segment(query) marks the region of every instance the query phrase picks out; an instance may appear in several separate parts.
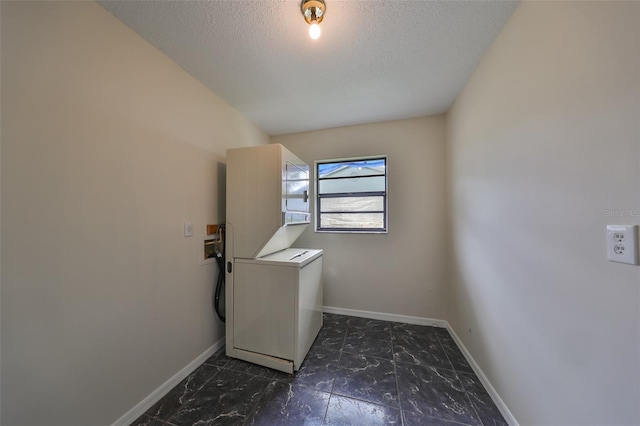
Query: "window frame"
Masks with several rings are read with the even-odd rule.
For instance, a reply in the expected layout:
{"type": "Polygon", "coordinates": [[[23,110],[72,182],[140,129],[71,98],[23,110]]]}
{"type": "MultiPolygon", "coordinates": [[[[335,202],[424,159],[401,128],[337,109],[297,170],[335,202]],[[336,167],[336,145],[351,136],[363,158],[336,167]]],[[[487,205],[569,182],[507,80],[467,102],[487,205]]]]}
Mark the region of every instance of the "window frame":
{"type": "Polygon", "coordinates": [[[376,155],[374,156],[366,156],[319,160],[314,161],[314,188],[315,232],[322,233],[343,233],[366,234],[388,234],[388,155],[376,155]],[[346,163],[358,161],[371,161],[374,160],[384,160],[385,168],[384,175],[373,175],[359,176],[361,177],[384,176],[384,191],[372,191],[336,193],[330,193],[320,194],[320,180],[349,179],[353,177],[334,177],[321,179],[319,176],[319,166],[323,164],[334,163],[346,163]],[[353,194],[364,197],[369,196],[383,196],[383,211],[351,212],[330,212],[332,211],[321,212],[321,198],[336,198],[355,197],[353,194]],[[366,213],[382,213],[383,217],[383,228],[325,228],[321,227],[321,218],[322,214],[331,214],[334,213],[345,213],[349,214],[366,213]]]}

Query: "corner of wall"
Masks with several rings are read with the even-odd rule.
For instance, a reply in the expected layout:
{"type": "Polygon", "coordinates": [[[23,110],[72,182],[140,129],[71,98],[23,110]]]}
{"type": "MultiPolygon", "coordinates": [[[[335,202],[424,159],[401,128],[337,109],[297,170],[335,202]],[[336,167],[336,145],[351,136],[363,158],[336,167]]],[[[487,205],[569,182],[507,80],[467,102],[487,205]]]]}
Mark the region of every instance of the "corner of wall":
{"type": "MultiPolygon", "coordinates": [[[[2,328],[2,255],[2,219],[1,215],[2,209],[2,198],[1,194],[2,182],[2,173],[1,166],[2,160],[1,156],[2,148],[2,108],[0,105],[0,424],[2,424],[2,369],[2,341],[1,337],[4,333],[1,332],[2,328]]],[[[1,91],[2,93],[2,55],[0,55],[0,101],[2,98],[1,91]]],[[[0,41],[2,38],[1,34],[2,32],[2,21],[1,17],[2,13],[2,5],[0,1],[0,41]]]]}

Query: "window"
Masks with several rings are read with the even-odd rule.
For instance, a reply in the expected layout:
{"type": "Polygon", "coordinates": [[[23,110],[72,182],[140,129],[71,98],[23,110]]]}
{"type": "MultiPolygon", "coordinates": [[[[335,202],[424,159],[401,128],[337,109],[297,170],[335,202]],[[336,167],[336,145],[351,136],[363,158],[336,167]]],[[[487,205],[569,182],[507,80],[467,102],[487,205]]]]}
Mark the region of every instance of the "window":
{"type": "Polygon", "coordinates": [[[387,192],[386,157],[374,157],[368,158],[346,159],[316,162],[316,231],[351,232],[371,232],[382,233],[387,232],[387,192]]]}

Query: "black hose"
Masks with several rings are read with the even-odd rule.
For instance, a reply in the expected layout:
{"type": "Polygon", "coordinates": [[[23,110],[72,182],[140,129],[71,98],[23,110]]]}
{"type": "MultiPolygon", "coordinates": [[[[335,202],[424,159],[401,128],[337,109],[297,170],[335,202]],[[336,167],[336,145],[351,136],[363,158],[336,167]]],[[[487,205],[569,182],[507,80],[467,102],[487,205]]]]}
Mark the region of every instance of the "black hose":
{"type": "Polygon", "coordinates": [[[216,257],[215,257],[218,268],[218,274],[216,287],[215,291],[214,306],[215,311],[220,320],[224,323],[226,320],[225,316],[221,313],[220,304],[220,298],[222,291],[225,286],[225,271],[224,267],[225,263],[225,254],[224,231],[224,225],[220,225],[221,230],[220,233],[220,237],[222,241],[222,249],[220,253],[216,253],[216,257]]]}

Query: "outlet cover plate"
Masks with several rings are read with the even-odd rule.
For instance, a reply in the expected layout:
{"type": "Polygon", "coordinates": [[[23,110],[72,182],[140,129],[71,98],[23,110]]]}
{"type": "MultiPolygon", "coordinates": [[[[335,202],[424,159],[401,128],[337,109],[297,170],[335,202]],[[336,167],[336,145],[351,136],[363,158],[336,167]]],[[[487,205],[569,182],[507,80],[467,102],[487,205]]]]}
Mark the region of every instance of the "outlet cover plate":
{"type": "Polygon", "coordinates": [[[607,225],[607,255],[609,261],[638,265],[638,252],[637,248],[638,238],[638,225],[607,225]]]}
{"type": "Polygon", "coordinates": [[[184,222],[184,237],[191,237],[193,234],[193,226],[191,222],[184,222]]]}

